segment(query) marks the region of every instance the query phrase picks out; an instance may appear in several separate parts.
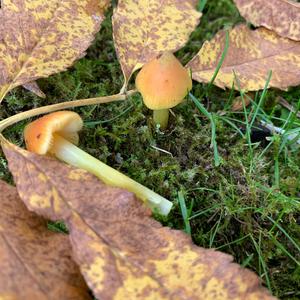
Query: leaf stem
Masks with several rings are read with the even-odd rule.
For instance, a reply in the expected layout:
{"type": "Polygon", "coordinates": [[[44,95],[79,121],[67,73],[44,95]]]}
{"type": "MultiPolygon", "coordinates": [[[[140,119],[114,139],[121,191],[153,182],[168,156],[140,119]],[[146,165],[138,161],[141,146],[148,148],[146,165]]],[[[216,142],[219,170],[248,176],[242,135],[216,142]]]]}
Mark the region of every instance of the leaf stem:
{"type": "Polygon", "coordinates": [[[56,111],[66,109],[77,107],[92,105],[100,104],[118,101],[122,101],[126,100],[128,96],[134,95],[137,91],[135,90],[131,90],[124,94],[117,94],[109,96],[100,97],[84,99],[77,100],[73,101],[69,101],[50,105],[37,108],[17,114],[0,121],[0,134],[3,130],[12,125],[23,120],[39,115],[56,111]]]}

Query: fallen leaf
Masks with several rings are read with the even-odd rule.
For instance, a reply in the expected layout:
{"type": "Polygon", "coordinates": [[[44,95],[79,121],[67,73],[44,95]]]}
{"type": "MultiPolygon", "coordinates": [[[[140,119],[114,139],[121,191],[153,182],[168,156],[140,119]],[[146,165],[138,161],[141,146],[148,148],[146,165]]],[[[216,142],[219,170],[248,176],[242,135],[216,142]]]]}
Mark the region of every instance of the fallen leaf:
{"type": "Polygon", "coordinates": [[[0,299],[9,300],[15,299],[30,300],[37,299],[41,300],[46,299],[91,299],[88,293],[88,289],[79,271],[78,267],[71,258],[71,249],[67,235],[53,233],[47,229],[45,220],[29,212],[19,198],[16,188],[10,186],[4,182],[0,181],[0,262],[0,299]]]}
{"type": "Polygon", "coordinates": [[[23,87],[29,91],[33,93],[42,98],[46,98],[46,96],[43,91],[39,88],[38,84],[34,81],[32,82],[30,82],[23,84],[23,87]]]}
{"type": "Polygon", "coordinates": [[[93,40],[104,18],[104,11],[111,1],[107,0],[50,0],[46,1],[36,0],[5,0],[1,2],[0,17],[0,102],[10,90],[15,87],[64,70],[73,64],[75,60],[85,55],[85,51],[89,46],[93,40]]]}
{"type": "Polygon", "coordinates": [[[270,1],[260,0],[234,0],[242,16],[247,20],[256,26],[263,26],[278,33],[281,36],[289,38],[298,41],[300,40],[300,4],[294,1],[284,0],[274,0],[270,1]]]}
{"type": "MultiPolygon", "coordinates": [[[[291,86],[295,86],[300,84],[300,42],[296,42],[279,36],[275,33],[264,28],[260,28],[256,30],[251,30],[245,25],[240,25],[230,30],[229,35],[229,46],[226,57],[216,78],[214,84],[221,88],[232,88],[233,83],[236,90],[256,91],[264,88],[270,71],[272,70],[272,75],[269,87],[278,88],[284,90],[291,86]]],[[[214,74],[217,65],[220,60],[225,44],[226,35],[225,31],[221,31],[210,41],[205,42],[198,54],[186,65],[191,68],[193,79],[199,82],[209,83],[214,74]]]]}
{"type": "Polygon", "coordinates": [[[132,74],[146,63],[159,55],[165,51],[174,52],[184,46],[188,40],[190,35],[197,25],[202,14],[195,9],[197,1],[193,0],[145,0],[137,1],[119,0],[118,5],[113,14],[113,31],[114,41],[118,57],[125,79],[125,88],[132,74]]]}
{"type": "Polygon", "coordinates": [[[135,299],[139,300],[152,299],[195,299],[216,300],[275,299],[260,285],[258,277],[253,273],[231,262],[233,257],[211,249],[204,249],[193,245],[190,237],[183,232],[164,227],[158,222],[151,218],[151,211],[130,193],[122,189],[106,186],[94,176],[84,171],[63,164],[52,158],[39,156],[21,149],[11,144],[5,143],[3,148],[7,158],[21,197],[29,208],[53,219],[63,218],[70,231],[70,237],[74,253],[74,257],[80,267],[84,277],[98,299],[135,299]]]}
{"type": "Polygon", "coordinates": [[[238,111],[243,110],[244,106],[247,107],[251,102],[253,98],[254,100],[255,94],[253,93],[246,93],[248,94],[244,94],[243,97],[241,96],[236,97],[233,101],[232,104],[232,108],[231,106],[232,111],[238,111]]]}

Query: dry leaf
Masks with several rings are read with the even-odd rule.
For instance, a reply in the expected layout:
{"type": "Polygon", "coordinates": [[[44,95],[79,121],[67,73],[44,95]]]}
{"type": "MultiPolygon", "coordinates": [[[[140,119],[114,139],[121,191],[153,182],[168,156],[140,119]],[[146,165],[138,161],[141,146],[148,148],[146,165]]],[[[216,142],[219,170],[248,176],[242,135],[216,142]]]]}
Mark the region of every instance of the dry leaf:
{"type": "Polygon", "coordinates": [[[46,95],[44,93],[39,87],[37,83],[38,82],[32,81],[34,82],[30,82],[23,84],[23,87],[29,91],[33,93],[42,98],[46,98],[46,95]]]}
{"type": "Polygon", "coordinates": [[[244,106],[247,107],[251,102],[249,98],[244,97],[244,99],[243,100],[242,96],[237,96],[239,97],[236,97],[233,101],[231,109],[233,111],[239,111],[243,110],[244,106]]]}
{"type": "Polygon", "coordinates": [[[278,33],[280,36],[287,37],[294,40],[300,40],[300,4],[294,1],[284,0],[274,0],[270,1],[262,0],[234,0],[242,16],[256,26],[263,26],[278,33]]]}
{"type": "MultiPolygon", "coordinates": [[[[229,31],[229,48],[225,59],[216,79],[215,78],[214,84],[221,88],[231,88],[234,81],[236,90],[240,89],[250,91],[255,91],[264,88],[268,77],[269,71],[272,70],[272,77],[269,86],[284,90],[291,86],[295,86],[300,84],[300,42],[296,42],[279,36],[275,33],[264,28],[260,28],[256,30],[251,30],[245,25],[240,25],[229,31]],[[235,81],[234,72],[235,72],[238,82],[235,81]]],[[[188,64],[192,71],[193,79],[200,82],[208,83],[213,76],[217,65],[220,60],[225,44],[225,32],[221,30],[212,40],[205,43],[199,52],[188,64]]]]}
{"type": "Polygon", "coordinates": [[[137,1],[119,0],[113,16],[113,29],[114,41],[119,60],[125,79],[125,86],[126,86],[133,72],[142,67],[147,62],[151,60],[165,51],[174,52],[184,46],[188,40],[191,33],[196,27],[202,14],[195,9],[197,0],[143,0],[137,1]]]}
{"type": "Polygon", "coordinates": [[[54,73],[62,71],[73,64],[74,61],[84,55],[86,50],[94,38],[95,33],[99,30],[102,21],[104,17],[104,10],[109,4],[110,0],[50,0],[46,1],[38,0],[3,0],[0,14],[0,102],[8,92],[15,87],[36,80],[37,78],[46,77],[54,73]]]}
{"type": "Polygon", "coordinates": [[[106,186],[95,177],[85,171],[69,167],[51,158],[34,155],[11,144],[4,144],[3,148],[9,161],[9,166],[14,176],[20,195],[29,208],[54,219],[63,217],[68,226],[75,259],[80,266],[82,272],[88,284],[98,299],[135,299],[139,300],[152,299],[192,299],[218,300],[274,299],[267,290],[261,287],[257,275],[231,262],[232,258],[228,255],[213,250],[205,249],[193,245],[191,239],[185,233],[167,228],[151,218],[151,211],[135,198],[133,194],[121,189],[106,186]]]}
{"type": "Polygon", "coordinates": [[[10,186],[2,181],[0,181],[0,262],[0,299],[9,300],[15,299],[30,300],[37,299],[41,300],[46,299],[71,299],[91,299],[88,293],[88,289],[81,275],[77,266],[71,259],[71,249],[67,236],[51,232],[47,229],[45,220],[29,212],[19,198],[16,188],[10,186]]]}
{"type": "Polygon", "coordinates": [[[236,97],[233,101],[231,107],[232,111],[238,111],[243,110],[244,106],[246,107],[250,104],[252,99],[254,99],[255,95],[254,93],[246,93],[248,94],[244,94],[243,97],[241,96],[236,97]]]}

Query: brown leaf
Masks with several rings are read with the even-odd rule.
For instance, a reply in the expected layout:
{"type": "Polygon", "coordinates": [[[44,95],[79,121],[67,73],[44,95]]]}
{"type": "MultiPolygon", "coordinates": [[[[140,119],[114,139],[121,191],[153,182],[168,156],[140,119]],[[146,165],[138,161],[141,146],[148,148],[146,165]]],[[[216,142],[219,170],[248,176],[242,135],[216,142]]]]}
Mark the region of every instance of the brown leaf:
{"type": "Polygon", "coordinates": [[[133,194],[121,189],[106,186],[95,177],[85,171],[64,165],[51,158],[38,156],[27,152],[11,144],[5,144],[3,147],[16,182],[21,196],[29,208],[54,219],[63,217],[70,231],[70,237],[75,257],[88,284],[98,299],[113,299],[177,299],[230,300],[245,299],[274,299],[265,289],[261,287],[257,275],[231,262],[232,258],[228,255],[212,250],[200,248],[192,244],[191,240],[185,233],[164,227],[150,217],[151,211],[135,198],[133,194]]]}
{"type": "Polygon", "coordinates": [[[39,87],[36,81],[32,81],[34,82],[30,82],[23,84],[23,87],[29,91],[33,93],[42,98],[46,98],[46,95],[44,93],[39,87]]]}
{"type": "Polygon", "coordinates": [[[83,56],[86,50],[94,39],[94,35],[99,29],[104,16],[104,10],[109,4],[110,0],[50,0],[46,1],[38,0],[4,0],[0,12],[0,102],[10,90],[17,86],[34,81],[39,78],[48,76],[54,73],[62,71],[72,65],[75,60],[83,56]]]}
{"type": "Polygon", "coordinates": [[[30,300],[37,299],[41,300],[46,299],[91,299],[88,293],[88,289],[81,275],[77,266],[71,259],[71,249],[67,236],[50,232],[47,228],[44,220],[29,212],[19,198],[16,188],[10,186],[4,182],[0,181],[0,262],[0,299],[15,299],[30,300]]]}
{"type": "Polygon", "coordinates": [[[190,35],[197,25],[202,14],[195,9],[197,1],[193,0],[150,0],[134,1],[118,0],[118,6],[114,12],[113,19],[113,29],[114,41],[117,53],[125,79],[125,86],[126,86],[132,74],[146,63],[165,51],[174,52],[184,46],[188,40],[190,35]]]}
{"type": "Polygon", "coordinates": [[[274,0],[270,1],[260,0],[234,0],[242,16],[247,20],[256,26],[263,26],[278,33],[281,36],[289,38],[298,41],[300,40],[300,3],[296,3],[296,1],[282,0],[274,0]]]}
{"type": "MultiPolygon", "coordinates": [[[[230,30],[229,35],[229,48],[224,62],[214,82],[214,84],[221,88],[231,88],[233,83],[235,88],[249,91],[253,91],[263,89],[266,83],[270,69],[272,71],[272,77],[269,86],[285,90],[291,86],[295,86],[300,84],[300,42],[296,42],[279,36],[275,33],[266,29],[262,28],[255,30],[251,30],[245,25],[240,25],[230,30]],[[238,82],[235,79],[234,72],[236,75],[238,82]]],[[[225,31],[220,31],[210,42],[205,42],[202,48],[199,52],[188,64],[192,71],[193,79],[200,82],[209,82],[213,76],[218,63],[220,60],[225,44],[225,31]]]]}
{"type": "Polygon", "coordinates": [[[244,106],[246,107],[250,104],[252,99],[254,99],[255,94],[253,93],[246,93],[248,94],[244,94],[242,98],[242,96],[239,96],[234,99],[232,103],[232,108],[231,106],[232,111],[238,111],[243,110],[244,106]]]}

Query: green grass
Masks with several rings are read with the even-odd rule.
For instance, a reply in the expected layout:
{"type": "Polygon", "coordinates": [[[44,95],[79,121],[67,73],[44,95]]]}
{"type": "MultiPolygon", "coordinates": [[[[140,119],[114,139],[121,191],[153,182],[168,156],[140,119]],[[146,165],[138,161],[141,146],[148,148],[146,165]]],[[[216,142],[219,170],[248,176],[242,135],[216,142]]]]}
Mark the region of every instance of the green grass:
{"type": "MultiPolygon", "coordinates": [[[[216,248],[234,256],[235,261],[251,269],[261,276],[264,283],[274,294],[282,299],[300,299],[300,159],[299,150],[287,140],[288,134],[271,136],[269,144],[251,142],[251,129],[256,128],[262,120],[291,131],[300,126],[300,121],[286,109],[278,104],[278,95],[299,109],[300,97],[300,87],[292,88],[286,92],[275,90],[260,91],[253,97],[252,105],[239,112],[231,112],[230,103],[240,93],[230,90],[224,91],[211,86],[195,83],[188,100],[174,109],[175,115],[170,118],[170,128],[165,132],[158,131],[151,123],[151,113],[142,103],[140,95],[135,95],[127,102],[87,107],[76,109],[83,117],[86,125],[81,135],[81,148],[108,164],[173,201],[174,209],[168,218],[157,218],[164,224],[190,233],[194,242],[199,246],[216,248]],[[195,105],[198,101],[201,106],[200,112],[195,105]],[[219,158],[219,167],[214,165],[219,158]]],[[[113,47],[111,25],[108,19],[103,26],[88,54],[67,71],[39,81],[39,85],[47,95],[47,99],[43,100],[19,88],[11,92],[4,101],[0,111],[0,119],[34,107],[75,99],[114,94],[119,91],[123,84],[122,74],[113,47]]],[[[184,64],[194,56],[206,39],[212,38],[217,31],[243,21],[231,0],[212,0],[206,2],[200,27],[195,31],[186,47],[178,51],[177,55],[184,64]]],[[[16,144],[23,145],[22,131],[25,121],[6,130],[5,135],[16,144]]],[[[12,182],[3,154],[0,158],[0,178],[12,182]]],[[[57,230],[65,230],[60,223],[57,230]]],[[[49,224],[52,229],[57,225],[49,224]]]]}

